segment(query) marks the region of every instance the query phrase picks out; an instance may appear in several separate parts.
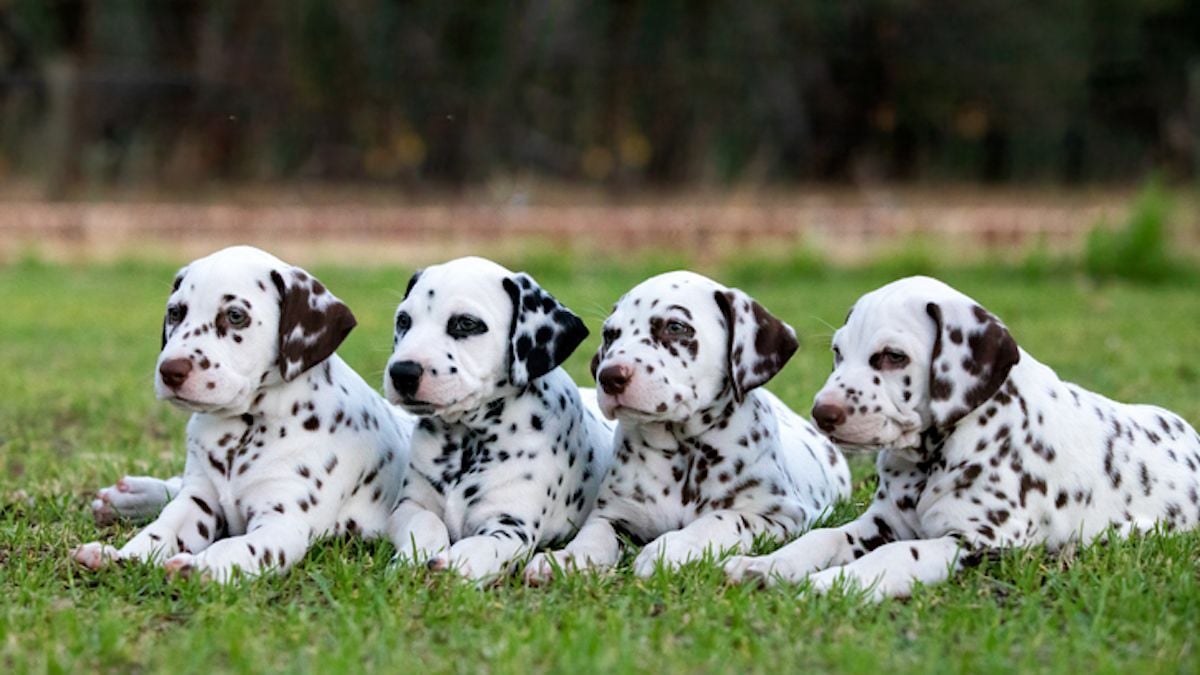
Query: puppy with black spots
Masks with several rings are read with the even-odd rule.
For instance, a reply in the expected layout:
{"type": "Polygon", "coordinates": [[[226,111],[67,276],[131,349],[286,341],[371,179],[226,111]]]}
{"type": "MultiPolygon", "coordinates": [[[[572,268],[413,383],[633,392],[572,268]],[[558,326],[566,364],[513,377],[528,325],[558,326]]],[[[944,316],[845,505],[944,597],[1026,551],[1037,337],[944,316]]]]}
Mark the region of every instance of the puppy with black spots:
{"type": "Polygon", "coordinates": [[[1200,437],[1184,419],[1158,406],[1120,404],[1062,379],[1019,347],[1005,324],[971,298],[933,278],[915,277],[894,282],[861,297],[833,339],[834,370],[814,400],[813,417],[823,431],[840,445],[878,451],[879,486],[872,504],[860,518],[842,527],[816,530],[774,553],[758,558],[734,558],[725,566],[730,579],[765,582],[809,580],[818,593],[840,580],[868,589],[874,599],[909,595],[914,583],[938,583],[988,549],[1045,545],[1052,550],[1114,532],[1118,536],[1154,528],[1191,529],[1200,519],[1200,437]]]}
{"type": "Polygon", "coordinates": [[[671,567],[725,550],[747,551],[760,533],[780,538],[797,535],[849,491],[849,471],[840,451],[762,386],[778,373],[799,346],[793,330],[744,293],[690,272],[673,272],[647,279],[621,298],[604,324],[603,342],[591,365],[600,387],[598,401],[606,417],[618,420],[613,461],[591,514],[578,535],[563,549],[535,556],[524,571],[527,583],[548,581],[556,567],[568,572],[609,567],[619,561],[620,533],[647,544],[633,562],[638,576],[651,575],[659,565],[671,567]]]}
{"type": "Polygon", "coordinates": [[[178,273],[168,299],[155,380],[157,397],[193,413],[187,425],[187,457],[183,477],[166,481],[136,479],[141,507],[174,493],[157,518],[120,549],[96,541],[73,550],[74,560],[94,570],[110,562],[132,560],[164,564],[170,570],[227,582],[237,570],[246,575],[285,570],[302,558],[314,538],[348,533],[370,537],[385,531],[405,474],[414,419],[388,404],[334,353],[356,323],[351,310],[308,273],[253,247],[227,248],[189,264],[178,273]]]}
{"type": "Polygon", "coordinates": [[[566,538],[575,532],[590,511],[611,454],[612,429],[597,413],[593,391],[581,391],[559,366],[588,334],[583,322],[524,273],[515,273],[485,259],[468,257],[433,266],[415,273],[396,312],[394,348],[383,383],[389,400],[421,418],[413,437],[411,466],[390,528],[400,562],[425,562],[434,570],[450,570],[479,583],[492,582],[507,572],[512,561],[532,550],[566,538]]]}

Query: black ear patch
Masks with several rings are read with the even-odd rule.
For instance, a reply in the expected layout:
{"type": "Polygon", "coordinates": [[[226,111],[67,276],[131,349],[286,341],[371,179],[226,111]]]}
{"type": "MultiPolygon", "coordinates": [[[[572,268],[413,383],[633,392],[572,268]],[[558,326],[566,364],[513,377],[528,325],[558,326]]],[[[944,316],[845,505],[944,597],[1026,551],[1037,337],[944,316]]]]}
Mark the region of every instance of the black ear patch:
{"type": "Polygon", "coordinates": [[[742,402],[747,392],[766,383],[780,371],[799,347],[799,343],[792,328],[774,316],[745,293],[737,289],[714,292],[714,298],[725,320],[728,338],[727,353],[727,363],[735,400],[742,402]]]}
{"type": "Polygon", "coordinates": [[[925,310],[935,324],[935,336],[931,352],[929,390],[931,410],[935,424],[942,429],[949,427],[997,393],[1020,358],[1019,347],[1007,328],[993,315],[977,305],[964,300],[941,304],[929,301],[925,310]]]}
{"type": "MultiPolygon", "coordinates": [[[[168,333],[169,323],[168,316],[169,308],[164,314],[162,325],[160,351],[165,348],[169,337],[168,333]]],[[[179,270],[174,278],[170,295],[178,291],[187,272],[187,266],[179,270]]]]}
{"type": "Polygon", "coordinates": [[[593,356],[590,362],[589,368],[592,379],[595,380],[597,376],[599,365],[601,361],[601,355],[604,349],[604,345],[601,345],[593,356]]]}
{"type": "Polygon", "coordinates": [[[410,278],[407,284],[402,301],[407,298],[418,281],[424,270],[416,270],[410,278]]]}
{"type": "Polygon", "coordinates": [[[271,272],[271,278],[280,294],[280,315],[278,345],[278,360],[280,373],[285,381],[289,381],[331,356],[356,325],[356,320],[348,306],[334,296],[316,279],[303,270],[293,267],[288,270],[271,272]]]}
{"type": "Polygon", "coordinates": [[[522,386],[560,366],[589,334],[582,320],[540,287],[528,274],[519,273],[503,279],[503,286],[512,301],[513,313],[509,337],[509,366],[510,380],[514,385],[522,386]]]}

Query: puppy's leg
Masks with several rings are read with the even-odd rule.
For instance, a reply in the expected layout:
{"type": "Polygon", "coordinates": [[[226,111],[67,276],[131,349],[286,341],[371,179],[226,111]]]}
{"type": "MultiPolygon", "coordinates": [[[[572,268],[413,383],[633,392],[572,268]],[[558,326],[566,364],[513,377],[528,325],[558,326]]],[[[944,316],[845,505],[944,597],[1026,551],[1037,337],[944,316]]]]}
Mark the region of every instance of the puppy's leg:
{"type": "Polygon", "coordinates": [[[895,528],[889,524],[889,519],[869,509],[861,518],[840,527],[813,530],[791,543],[770,554],[758,557],[736,556],[726,562],[725,569],[728,580],[737,583],[748,581],[768,585],[780,582],[799,582],[811,573],[828,567],[847,563],[894,539],[895,528]]]}
{"type": "Polygon", "coordinates": [[[808,577],[813,591],[820,593],[828,591],[840,579],[847,585],[867,590],[871,599],[877,601],[890,597],[908,597],[915,583],[930,584],[943,581],[962,567],[962,542],[958,537],[947,536],[940,539],[900,541],[881,546],[858,560],[845,565],[829,568],[808,577]]]}
{"type": "Polygon", "coordinates": [[[446,551],[450,546],[447,528],[441,518],[412,499],[406,498],[400,502],[389,517],[388,526],[389,538],[397,549],[393,562],[400,564],[418,564],[429,560],[439,553],[446,551]]]}
{"type": "Polygon", "coordinates": [[[149,519],[159,514],[166,504],[178,494],[182,486],[182,476],[177,476],[164,480],[146,476],[126,476],[113,485],[98,490],[91,506],[94,520],[98,526],[107,526],[120,519],[139,521],[149,519]]]}
{"type": "Polygon", "coordinates": [[[537,544],[538,533],[533,524],[538,516],[511,510],[480,518],[471,518],[474,534],[463,538],[451,545],[449,549],[434,556],[429,563],[430,568],[436,570],[452,570],[466,578],[482,584],[492,581],[507,572],[512,561],[537,544]]]}
{"type": "Polygon", "coordinates": [[[561,550],[538,553],[531,560],[524,570],[524,580],[531,585],[539,585],[550,580],[556,566],[568,573],[587,569],[598,570],[609,568],[618,561],[620,552],[620,541],[614,528],[607,518],[593,514],[569,544],[561,550]]]}
{"type": "Polygon", "coordinates": [[[246,575],[255,576],[267,570],[285,571],[301,559],[308,549],[314,530],[308,520],[295,513],[280,514],[273,510],[254,517],[246,534],[221,540],[197,554],[179,553],[166,561],[165,566],[169,572],[186,575],[199,572],[204,578],[222,582],[230,581],[236,568],[246,575]]]}
{"type": "Polygon", "coordinates": [[[147,562],[161,561],[181,551],[194,552],[202,551],[221,535],[226,525],[214,488],[201,476],[190,479],[171,502],[166,505],[157,519],[141,531],[123,547],[119,549],[97,542],[92,542],[76,548],[72,553],[75,560],[86,567],[95,570],[114,560],[139,560],[147,562]]]}
{"type": "Polygon", "coordinates": [[[759,515],[722,510],[706,514],[681,529],[665,533],[645,546],[634,561],[633,568],[637,575],[645,577],[652,575],[659,563],[668,568],[675,568],[689,561],[700,559],[707,552],[717,556],[727,549],[748,550],[757,535],[765,533],[783,537],[796,529],[796,524],[791,519],[767,518],[759,515]]]}

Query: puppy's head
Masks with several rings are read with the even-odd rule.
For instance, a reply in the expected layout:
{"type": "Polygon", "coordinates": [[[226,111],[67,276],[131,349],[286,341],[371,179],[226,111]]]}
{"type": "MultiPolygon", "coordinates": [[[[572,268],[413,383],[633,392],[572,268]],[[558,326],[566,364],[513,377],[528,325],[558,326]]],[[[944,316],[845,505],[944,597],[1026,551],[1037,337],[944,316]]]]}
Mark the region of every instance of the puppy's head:
{"type": "Polygon", "coordinates": [[[913,277],[893,282],[861,297],[833,338],[834,370],[816,396],[813,409],[814,422],[836,443],[868,449],[919,447],[922,432],[928,429],[946,430],[997,392],[1020,357],[1020,350],[1005,325],[971,299],[941,282],[927,277],[913,277]]]}
{"type": "Polygon", "coordinates": [[[522,387],[558,367],[589,334],[583,322],[524,273],[514,273],[493,262],[469,256],[427,268],[414,274],[396,313],[394,347],[383,382],[388,399],[415,414],[453,418],[473,410],[495,397],[501,388],[522,387]]]}
{"type": "Polygon", "coordinates": [[[677,271],[659,275],[639,284],[620,299],[604,323],[603,342],[592,362],[592,372],[599,385],[598,400],[603,413],[610,418],[621,418],[634,423],[659,422],[681,422],[728,399],[740,402],[748,392],[773,378],[799,346],[793,330],[740,290],[728,288],[692,272],[677,271]]]}
{"type": "Polygon", "coordinates": [[[311,275],[256,248],[240,246],[224,249],[187,265],[176,276],[168,299],[162,334],[162,349],[158,359],[155,381],[156,396],[191,411],[233,415],[247,413],[259,389],[292,379],[332,355],[356,324],[352,312],[311,275]]]}

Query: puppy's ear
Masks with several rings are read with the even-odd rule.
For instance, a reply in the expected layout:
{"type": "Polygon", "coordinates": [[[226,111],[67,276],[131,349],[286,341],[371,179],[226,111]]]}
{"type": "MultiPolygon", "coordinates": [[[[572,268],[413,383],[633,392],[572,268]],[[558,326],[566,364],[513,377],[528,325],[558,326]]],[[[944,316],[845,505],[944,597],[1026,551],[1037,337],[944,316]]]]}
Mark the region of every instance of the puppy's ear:
{"type": "Polygon", "coordinates": [[[596,380],[598,370],[601,359],[601,355],[605,345],[601,345],[593,356],[590,362],[589,368],[592,379],[596,380]]]}
{"type": "Polygon", "coordinates": [[[926,312],[935,323],[935,335],[931,353],[929,389],[931,411],[934,423],[939,429],[946,429],[997,393],[1020,358],[1019,348],[1007,328],[993,315],[978,305],[964,298],[926,304],[926,312]]]}
{"type": "Polygon", "coordinates": [[[794,330],[788,325],[772,315],[744,292],[736,289],[714,292],[714,298],[724,318],[728,336],[727,355],[727,365],[735,398],[738,403],[743,401],[747,392],[767,382],[780,371],[799,346],[794,330]]]}
{"type": "Polygon", "coordinates": [[[418,281],[424,270],[423,269],[419,269],[414,272],[407,284],[402,301],[407,298],[418,281]]]}
{"type": "MultiPolygon", "coordinates": [[[[168,312],[164,312],[161,335],[161,342],[160,351],[165,348],[169,338],[168,331],[170,327],[168,317],[168,312]]],[[[179,289],[188,269],[186,265],[178,271],[172,283],[172,289],[169,296],[174,294],[179,289]]]]}
{"type": "Polygon", "coordinates": [[[503,286],[512,301],[513,313],[509,337],[509,379],[515,386],[522,386],[560,366],[589,334],[582,320],[545,291],[526,273],[518,273],[503,280],[503,286]]]}
{"type": "Polygon", "coordinates": [[[314,277],[296,266],[280,271],[271,271],[271,279],[280,293],[280,315],[278,341],[278,361],[281,377],[288,382],[331,356],[356,325],[356,320],[349,307],[333,295],[314,277]]]}

